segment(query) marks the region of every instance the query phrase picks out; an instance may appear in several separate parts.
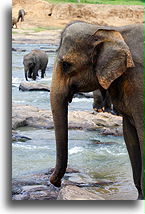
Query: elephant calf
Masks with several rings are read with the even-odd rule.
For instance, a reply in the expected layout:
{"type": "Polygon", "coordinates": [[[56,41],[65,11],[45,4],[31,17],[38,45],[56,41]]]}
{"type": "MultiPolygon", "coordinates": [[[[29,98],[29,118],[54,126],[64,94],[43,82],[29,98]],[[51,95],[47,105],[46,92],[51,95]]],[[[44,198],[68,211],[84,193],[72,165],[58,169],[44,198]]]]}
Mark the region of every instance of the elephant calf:
{"type": "Polygon", "coordinates": [[[102,93],[100,90],[101,89],[96,89],[98,90],[93,91],[93,96],[94,100],[93,105],[93,109],[98,112],[105,111],[106,111],[110,112],[111,110],[111,100],[109,95],[107,91],[105,90],[103,94],[102,93]]]}
{"type": "Polygon", "coordinates": [[[115,108],[112,103],[111,98],[108,91],[106,90],[98,89],[94,91],[93,92],[93,96],[94,100],[93,105],[93,110],[97,112],[107,112],[117,115],[121,115],[115,108]]]}
{"type": "Polygon", "coordinates": [[[12,17],[12,29],[14,26],[14,24],[17,29],[17,24],[18,20],[14,17],[12,17]]]}
{"type": "Polygon", "coordinates": [[[48,58],[47,54],[43,51],[38,49],[35,49],[31,51],[31,52],[24,56],[23,62],[24,66],[25,76],[25,78],[28,82],[28,78],[33,78],[31,79],[36,80],[36,77],[39,76],[38,73],[39,70],[41,70],[41,78],[44,78],[45,71],[48,63],[48,58]]]}

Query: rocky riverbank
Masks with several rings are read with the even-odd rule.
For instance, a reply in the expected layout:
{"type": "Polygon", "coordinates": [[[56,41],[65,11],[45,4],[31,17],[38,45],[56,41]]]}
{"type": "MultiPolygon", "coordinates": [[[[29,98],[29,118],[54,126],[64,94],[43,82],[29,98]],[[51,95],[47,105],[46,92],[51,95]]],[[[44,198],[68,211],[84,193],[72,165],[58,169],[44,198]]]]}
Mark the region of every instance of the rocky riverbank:
{"type": "Polygon", "coordinates": [[[109,185],[113,183],[112,182],[104,181],[105,182],[88,183],[74,182],[70,180],[69,179],[75,174],[79,174],[79,171],[76,170],[71,168],[67,168],[66,173],[63,180],[62,185],[59,189],[55,187],[49,182],[49,178],[53,170],[53,169],[42,171],[42,172],[27,176],[24,176],[20,179],[13,179],[12,184],[12,200],[104,200],[100,194],[100,193],[97,194],[90,191],[89,192],[89,188],[94,187],[104,187],[109,185]]]}
{"type": "MultiPolygon", "coordinates": [[[[69,125],[68,126],[69,129],[80,129],[93,130],[97,130],[101,133],[99,134],[108,135],[121,136],[122,134],[122,119],[120,116],[116,116],[106,112],[95,113],[87,111],[69,111],[68,116],[69,125]]],[[[36,107],[32,106],[25,105],[20,105],[13,103],[12,108],[12,129],[15,130],[20,127],[24,127],[25,126],[38,128],[53,129],[54,127],[53,121],[52,114],[50,110],[40,109],[36,107]]]]}

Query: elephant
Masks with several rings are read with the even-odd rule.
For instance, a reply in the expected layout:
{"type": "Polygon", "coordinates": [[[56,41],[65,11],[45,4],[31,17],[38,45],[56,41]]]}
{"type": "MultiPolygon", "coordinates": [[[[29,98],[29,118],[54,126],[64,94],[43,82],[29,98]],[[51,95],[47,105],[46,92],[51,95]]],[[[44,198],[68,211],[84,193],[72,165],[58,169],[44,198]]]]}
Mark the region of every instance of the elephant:
{"type": "Polygon", "coordinates": [[[18,12],[18,19],[17,19],[19,23],[20,18],[22,23],[24,20],[24,16],[28,13],[23,10],[25,9],[20,9],[18,12]]]}
{"type": "Polygon", "coordinates": [[[105,112],[112,113],[113,115],[117,115],[120,116],[118,115],[122,116],[121,115],[114,107],[112,103],[111,98],[109,95],[108,91],[106,90],[98,89],[94,91],[93,92],[93,97],[94,99],[93,104],[93,108],[94,112],[105,112]]]}
{"type": "Polygon", "coordinates": [[[13,28],[15,24],[15,28],[17,28],[17,24],[18,20],[14,17],[12,17],[12,28],[13,28]]]}
{"type": "Polygon", "coordinates": [[[94,111],[101,112],[101,111],[105,112],[103,111],[111,112],[112,108],[112,105],[111,100],[109,94],[107,90],[100,91],[100,89],[96,89],[98,90],[93,91],[93,99],[94,97],[93,107],[94,111]]]}
{"type": "Polygon", "coordinates": [[[98,89],[102,90],[103,89],[107,90],[114,106],[117,111],[120,112],[123,118],[123,132],[124,138],[130,159],[132,167],[134,183],[138,193],[138,199],[143,199],[143,78],[143,62],[143,45],[144,41],[143,36],[143,24],[136,24],[118,27],[104,26],[98,26],[94,24],[79,21],[68,24],[62,32],[61,34],[61,38],[55,61],[52,78],[50,98],[55,131],[56,145],[56,166],[50,178],[50,182],[57,187],[61,187],[61,180],[65,173],[67,167],[68,153],[68,103],[71,103],[74,94],[80,92],[90,92],[98,89]]]}
{"type": "Polygon", "coordinates": [[[24,66],[25,76],[26,81],[28,81],[28,79],[29,78],[33,78],[31,79],[36,80],[36,78],[38,75],[38,71],[41,70],[41,78],[44,78],[45,71],[48,63],[48,58],[47,54],[43,51],[38,49],[35,49],[33,50],[29,53],[24,56],[23,61],[24,66]],[[29,77],[27,78],[27,75],[29,77]]]}

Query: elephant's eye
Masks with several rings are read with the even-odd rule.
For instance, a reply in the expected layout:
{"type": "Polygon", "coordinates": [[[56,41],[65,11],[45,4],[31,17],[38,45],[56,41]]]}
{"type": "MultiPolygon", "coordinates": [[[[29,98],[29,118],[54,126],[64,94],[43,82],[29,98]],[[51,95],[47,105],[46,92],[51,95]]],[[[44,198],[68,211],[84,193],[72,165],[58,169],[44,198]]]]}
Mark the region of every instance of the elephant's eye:
{"type": "Polygon", "coordinates": [[[69,72],[70,66],[71,68],[71,63],[63,61],[62,64],[62,71],[65,73],[69,72]]]}

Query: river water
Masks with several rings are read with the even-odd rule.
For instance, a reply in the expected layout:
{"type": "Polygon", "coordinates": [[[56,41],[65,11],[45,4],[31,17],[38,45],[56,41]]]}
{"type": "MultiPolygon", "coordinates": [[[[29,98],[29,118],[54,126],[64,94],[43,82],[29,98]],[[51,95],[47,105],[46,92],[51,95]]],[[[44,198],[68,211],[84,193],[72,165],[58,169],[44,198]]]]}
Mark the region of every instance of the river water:
{"type": "MultiPolygon", "coordinates": [[[[109,183],[108,185],[89,188],[90,191],[97,192],[106,199],[111,200],[135,200],[137,195],[132,180],[132,173],[127,151],[124,142],[123,137],[105,136],[101,136],[97,131],[69,130],[69,167],[79,170],[80,173],[70,178],[71,181],[86,183],[103,182],[109,183]],[[98,140],[105,142],[110,142],[103,144],[94,144],[98,140]]],[[[54,130],[39,129],[27,127],[16,130],[20,134],[29,137],[33,139],[25,142],[12,142],[12,178],[20,178],[25,175],[32,174],[55,166],[55,141],[54,130]]],[[[49,61],[46,73],[46,77],[42,80],[38,78],[38,82],[46,84],[50,86],[55,53],[57,46],[46,44],[13,44],[13,48],[17,48],[27,50],[24,52],[12,52],[12,101],[17,104],[37,106],[39,108],[50,109],[49,93],[40,91],[26,92],[19,91],[19,86],[20,82],[24,81],[23,56],[32,50],[32,49],[39,48],[46,51],[49,57],[49,61]]],[[[92,111],[92,99],[80,98],[74,98],[72,102],[69,106],[69,111],[78,110],[88,110],[92,111]]]]}

